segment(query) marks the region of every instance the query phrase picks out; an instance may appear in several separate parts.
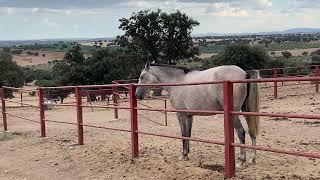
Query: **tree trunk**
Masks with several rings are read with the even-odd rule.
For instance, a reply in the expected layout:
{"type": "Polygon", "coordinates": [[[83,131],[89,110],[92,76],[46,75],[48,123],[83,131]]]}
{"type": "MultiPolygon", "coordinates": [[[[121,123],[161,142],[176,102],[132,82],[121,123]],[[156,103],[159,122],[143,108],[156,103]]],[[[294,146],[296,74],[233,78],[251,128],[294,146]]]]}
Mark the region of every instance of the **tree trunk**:
{"type": "Polygon", "coordinates": [[[92,102],[97,101],[96,96],[95,94],[89,94],[87,97],[87,102],[92,102]]]}
{"type": "Polygon", "coordinates": [[[101,101],[105,101],[107,97],[106,94],[102,94],[101,97],[101,101]]]}

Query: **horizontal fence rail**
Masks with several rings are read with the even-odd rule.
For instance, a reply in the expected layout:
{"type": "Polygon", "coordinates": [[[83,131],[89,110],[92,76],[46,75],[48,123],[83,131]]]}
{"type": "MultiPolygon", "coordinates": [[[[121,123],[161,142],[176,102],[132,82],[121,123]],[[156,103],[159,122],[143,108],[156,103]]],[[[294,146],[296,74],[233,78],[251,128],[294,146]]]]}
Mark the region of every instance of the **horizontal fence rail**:
{"type": "MultiPolygon", "coordinates": [[[[38,93],[39,101],[38,105],[32,105],[39,108],[39,121],[32,119],[23,117],[6,112],[6,101],[10,102],[10,100],[6,100],[5,93],[5,89],[10,87],[2,87],[0,90],[4,131],[7,131],[7,115],[16,117],[25,120],[35,122],[40,124],[40,129],[41,137],[46,137],[46,122],[67,124],[77,126],[78,145],[84,145],[84,127],[95,128],[117,131],[127,132],[131,132],[131,152],[133,158],[139,158],[139,134],[176,139],[184,139],[206,143],[224,145],[225,147],[225,177],[229,178],[235,176],[235,147],[240,147],[278,153],[315,158],[320,158],[320,153],[316,152],[309,152],[293,151],[285,149],[276,149],[271,147],[246,145],[234,143],[233,115],[258,116],[281,117],[292,118],[315,119],[320,119],[319,115],[292,114],[282,113],[254,112],[243,112],[233,111],[233,85],[237,83],[264,83],[268,82],[272,83],[276,94],[279,82],[302,81],[308,81],[315,82],[317,88],[320,77],[318,73],[319,66],[313,66],[316,71],[316,75],[311,77],[279,77],[278,72],[281,68],[267,69],[263,69],[263,71],[269,71],[273,70],[274,78],[258,79],[253,79],[226,81],[213,81],[201,82],[179,83],[144,84],[131,83],[132,81],[120,81],[107,85],[91,85],[75,86],[53,87],[42,87],[37,89],[38,93]],[[139,130],[138,123],[139,119],[138,111],[155,111],[165,113],[182,112],[212,114],[224,114],[224,140],[209,140],[196,138],[176,136],[161,134],[139,130]],[[166,103],[166,98],[153,98],[165,101],[165,108],[154,108],[138,101],[135,95],[136,88],[144,86],[151,87],[186,86],[209,85],[212,84],[219,84],[223,85],[224,103],[224,111],[195,110],[175,109],[168,109],[166,103]],[[55,90],[53,89],[68,90],[75,92],[76,104],[55,104],[55,106],[72,106],[76,108],[76,122],[65,122],[46,119],[45,114],[46,105],[44,101],[46,91],[55,90]],[[83,114],[83,108],[109,108],[114,109],[115,118],[118,118],[118,109],[130,110],[130,129],[123,129],[110,127],[98,126],[91,124],[84,123],[83,114]],[[113,101],[112,105],[86,105],[82,104],[82,96],[85,94],[102,94],[106,92],[113,96],[113,101]],[[124,106],[120,106],[120,96],[122,92],[118,90],[121,88],[127,89],[126,93],[129,93],[129,107],[124,106]],[[95,88],[99,90],[90,90],[95,88]],[[109,88],[103,90],[100,88],[109,88]]],[[[23,91],[19,88],[12,88],[12,90],[23,91]]],[[[13,103],[20,103],[15,101],[11,101],[13,103]]],[[[25,105],[31,105],[25,103],[25,105]]],[[[146,118],[142,116],[140,118],[146,118]]]]}

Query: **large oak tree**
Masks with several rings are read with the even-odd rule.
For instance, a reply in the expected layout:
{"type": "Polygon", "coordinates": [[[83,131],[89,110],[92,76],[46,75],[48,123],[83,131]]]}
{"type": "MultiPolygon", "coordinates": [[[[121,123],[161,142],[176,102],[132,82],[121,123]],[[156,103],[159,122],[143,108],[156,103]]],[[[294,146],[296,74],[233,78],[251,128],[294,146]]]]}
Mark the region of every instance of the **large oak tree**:
{"type": "Polygon", "coordinates": [[[129,18],[124,18],[120,19],[120,24],[119,28],[125,32],[124,35],[117,37],[117,41],[120,46],[128,48],[130,50],[143,55],[144,61],[154,61],[158,63],[170,63],[168,64],[176,63],[180,59],[184,59],[193,58],[194,56],[200,54],[198,48],[193,46],[191,34],[194,27],[199,25],[199,22],[178,11],[171,13],[162,12],[161,10],[153,11],[145,10],[134,14],[129,18]]]}

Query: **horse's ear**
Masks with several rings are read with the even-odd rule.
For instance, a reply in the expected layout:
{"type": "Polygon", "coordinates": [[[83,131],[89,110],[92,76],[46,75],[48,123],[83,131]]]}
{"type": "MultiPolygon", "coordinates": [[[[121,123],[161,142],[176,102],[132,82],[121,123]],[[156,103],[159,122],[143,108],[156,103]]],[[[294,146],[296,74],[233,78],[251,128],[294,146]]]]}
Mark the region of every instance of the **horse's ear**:
{"type": "Polygon", "coordinates": [[[145,66],[145,70],[148,70],[150,66],[150,62],[148,61],[147,61],[145,66]]]}

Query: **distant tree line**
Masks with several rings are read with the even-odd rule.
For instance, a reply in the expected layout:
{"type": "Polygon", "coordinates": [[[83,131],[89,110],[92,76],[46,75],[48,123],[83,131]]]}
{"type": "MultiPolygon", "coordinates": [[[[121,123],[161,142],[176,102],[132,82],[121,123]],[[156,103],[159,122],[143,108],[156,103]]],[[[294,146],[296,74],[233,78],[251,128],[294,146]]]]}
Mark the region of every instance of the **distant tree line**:
{"type": "Polygon", "coordinates": [[[271,43],[279,43],[277,44],[284,42],[304,42],[319,41],[320,39],[320,33],[312,33],[308,34],[300,33],[293,33],[289,34],[280,34],[258,35],[254,35],[256,34],[248,35],[239,35],[217,36],[213,36],[195,37],[194,39],[199,42],[199,46],[206,46],[210,44],[219,45],[228,45],[231,43],[235,43],[237,44],[242,43],[247,44],[255,42],[266,45],[266,47],[271,43]]]}
{"type": "Polygon", "coordinates": [[[223,65],[236,65],[240,67],[245,70],[258,69],[266,67],[266,66],[271,60],[270,56],[267,53],[263,48],[259,46],[255,46],[244,44],[232,44],[230,45],[225,47],[225,48],[222,52],[215,56],[204,61],[202,68],[202,69],[206,69],[212,67],[223,65]]]}

